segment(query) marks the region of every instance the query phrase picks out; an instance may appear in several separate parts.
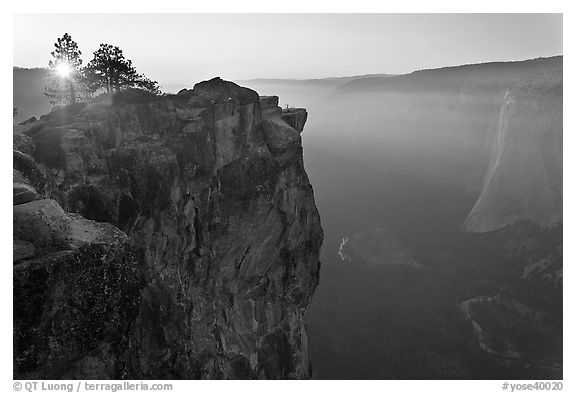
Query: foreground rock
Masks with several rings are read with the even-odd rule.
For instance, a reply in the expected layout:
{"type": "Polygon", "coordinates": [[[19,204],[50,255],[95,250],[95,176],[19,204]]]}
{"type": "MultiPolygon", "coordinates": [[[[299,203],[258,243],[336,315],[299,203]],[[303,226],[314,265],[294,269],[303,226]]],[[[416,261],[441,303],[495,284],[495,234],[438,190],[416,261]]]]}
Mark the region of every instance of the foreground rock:
{"type": "MultiPolygon", "coordinates": [[[[20,225],[38,228],[36,238],[57,242],[72,253],[63,265],[75,267],[42,277],[43,288],[73,297],[80,290],[75,282],[86,274],[93,278],[104,272],[118,282],[130,281],[125,288],[107,286],[111,298],[97,312],[114,320],[126,341],[105,338],[106,334],[79,346],[61,347],[57,364],[36,352],[15,368],[15,377],[37,373],[54,378],[130,378],[134,379],[251,378],[306,378],[311,375],[304,315],[318,281],[319,252],[323,236],[311,186],[303,166],[300,131],[286,122],[280,108],[273,108],[274,99],[260,97],[253,91],[216,78],[171,96],[161,97],[138,91],[128,91],[88,104],[72,105],[44,116],[27,131],[34,146],[32,157],[39,166],[37,184],[47,181],[43,191],[56,202],[37,201],[22,205],[15,228],[20,225]],[[78,253],[98,243],[100,227],[84,229],[69,212],[79,214],[87,219],[110,223],[124,231],[135,248],[136,263],[120,252],[98,268],[84,267],[78,253]],[[50,239],[51,225],[69,228],[50,239]],[[142,277],[142,287],[134,300],[137,277],[142,277]],[[43,205],[42,212],[29,208],[30,204],[43,205]],[[108,272],[121,260],[122,269],[108,272]],[[137,269],[129,276],[123,269],[137,269]],[[55,217],[47,225],[45,216],[55,217]],[[61,213],[53,203],[63,206],[61,213]],[[80,356],[83,362],[72,361],[80,356]]],[[[44,314],[35,307],[35,314],[43,315],[42,323],[63,326],[78,318],[72,314],[44,314]]],[[[14,303],[25,310],[28,297],[19,292],[14,303]]],[[[64,343],[68,336],[63,330],[50,339],[64,343]]],[[[23,153],[19,152],[20,166],[32,167],[23,153]]],[[[18,347],[15,357],[27,355],[25,347],[18,347]]],[[[48,336],[40,336],[41,345],[48,345],[48,336]]],[[[303,128],[302,111],[295,126],[303,128]]],[[[55,262],[41,261],[46,267],[55,262]]],[[[49,249],[43,242],[38,249],[49,249]]],[[[78,313],[89,312],[80,306],[78,313]]]]}
{"type": "Polygon", "coordinates": [[[18,205],[14,207],[13,218],[13,224],[14,238],[32,243],[37,247],[52,249],[64,249],[75,250],[84,245],[99,243],[113,243],[124,242],[128,239],[125,234],[111,224],[101,223],[85,219],[77,214],[66,214],[57,202],[53,200],[46,199],[18,205]]]}
{"type": "Polygon", "coordinates": [[[31,186],[22,183],[14,182],[13,185],[13,205],[17,205],[33,201],[38,197],[36,190],[31,186]]]}
{"type": "Polygon", "coordinates": [[[13,263],[23,259],[32,257],[36,254],[36,250],[35,246],[31,243],[26,241],[15,239],[13,242],[13,263]]]}
{"type": "Polygon", "coordinates": [[[86,245],[76,251],[56,251],[25,260],[14,266],[14,376],[20,379],[114,379],[125,378],[129,375],[130,359],[126,356],[130,350],[131,330],[139,308],[140,283],[138,265],[126,242],[112,243],[94,243],[86,245]]]}
{"type": "Polygon", "coordinates": [[[141,280],[137,261],[134,257],[126,235],[110,224],[93,222],[74,214],[66,214],[55,200],[44,199],[14,206],[14,263],[13,280],[14,302],[14,368],[16,377],[25,379],[92,378],[122,378],[128,374],[128,360],[126,354],[130,344],[130,330],[139,307],[139,295],[141,280]]]}

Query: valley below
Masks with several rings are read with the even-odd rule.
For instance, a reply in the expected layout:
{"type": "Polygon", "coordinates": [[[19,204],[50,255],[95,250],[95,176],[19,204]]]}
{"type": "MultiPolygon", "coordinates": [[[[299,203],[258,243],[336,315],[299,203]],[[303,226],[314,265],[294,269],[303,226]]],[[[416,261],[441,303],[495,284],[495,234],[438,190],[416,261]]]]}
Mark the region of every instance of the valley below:
{"type": "MultiPolygon", "coordinates": [[[[507,336],[500,333],[496,330],[507,323],[517,330],[524,330],[538,328],[539,320],[543,319],[542,313],[512,299],[502,299],[501,295],[481,296],[463,301],[458,305],[471,324],[481,349],[490,354],[507,361],[519,361],[528,366],[532,364],[545,370],[556,379],[562,379],[562,363],[553,359],[541,359],[537,356],[532,357],[529,353],[524,352],[518,343],[514,343],[516,337],[512,334],[507,336]]],[[[547,341],[538,336],[538,332],[531,331],[534,336],[531,341],[547,341]]],[[[550,353],[553,357],[555,351],[551,349],[550,353]]],[[[556,334],[559,332],[551,331],[548,334],[556,334]]]]}
{"type": "MultiPolygon", "coordinates": [[[[514,63],[494,63],[423,71],[397,77],[367,77],[344,81],[330,81],[333,90],[307,97],[307,83],[286,81],[284,87],[290,103],[306,102],[310,114],[303,139],[305,165],[313,185],[325,235],[320,282],[307,313],[314,379],[562,379],[562,274],[561,171],[561,87],[561,57],[514,63]],[[503,139],[503,109],[507,90],[515,96],[507,135],[503,139]],[[387,236],[374,235],[372,228],[386,228],[387,236]],[[534,315],[524,315],[511,305],[520,305],[534,315]],[[500,141],[506,140],[502,150],[496,148],[500,128],[500,141]],[[417,269],[413,263],[392,263],[396,261],[418,261],[417,269]],[[385,246],[393,238],[395,247],[385,246]]],[[[250,86],[267,92],[265,81],[245,82],[250,86]]],[[[275,81],[274,90],[283,92],[282,83],[275,81]]]]}

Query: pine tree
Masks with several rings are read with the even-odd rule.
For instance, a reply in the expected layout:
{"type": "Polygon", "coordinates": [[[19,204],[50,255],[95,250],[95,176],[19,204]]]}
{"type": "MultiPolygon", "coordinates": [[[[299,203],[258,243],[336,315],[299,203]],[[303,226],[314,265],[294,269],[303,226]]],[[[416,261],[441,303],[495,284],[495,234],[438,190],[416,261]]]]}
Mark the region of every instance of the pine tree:
{"type": "Polygon", "coordinates": [[[114,46],[107,44],[101,44],[99,49],[94,52],[94,57],[85,68],[83,74],[87,85],[91,92],[95,92],[101,89],[109,93],[116,92],[129,87],[138,87],[152,92],[158,94],[159,90],[157,82],[153,81],[137,72],[131,61],[125,58],[122,51],[118,46],[114,46]]]}
{"type": "Polygon", "coordinates": [[[68,33],[65,33],[62,38],[58,38],[54,45],[55,49],[51,54],[53,59],[49,61],[49,66],[51,77],[50,86],[46,86],[44,95],[48,97],[51,104],[55,107],[77,102],[85,96],[85,92],[81,85],[81,67],[82,63],[81,54],[77,44],[68,33]]]}

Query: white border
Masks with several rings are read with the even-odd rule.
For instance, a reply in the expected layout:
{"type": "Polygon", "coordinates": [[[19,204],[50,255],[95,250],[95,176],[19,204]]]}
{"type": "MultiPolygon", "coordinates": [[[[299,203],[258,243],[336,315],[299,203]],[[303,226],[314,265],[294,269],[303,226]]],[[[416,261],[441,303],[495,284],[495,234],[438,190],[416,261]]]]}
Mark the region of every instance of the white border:
{"type": "MultiPolygon", "coordinates": [[[[565,131],[564,178],[564,237],[564,277],[565,281],[564,310],[564,391],[574,391],[574,370],[573,354],[574,348],[574,313],[571,309],[571,301],[574,297],[573,273],[574,250],[573,207],[575,159],[574,133],[576,129],[570,109],[575,107],[571,95],[574,91],[573,60],[574,26],[575,22],[573,5],[568,1],[510,1],[486,0],[474,2],[451,0],[418,1],[388,3],[364,0],[327,2],[304,0],[273,1],[267,0],[222,0],[211,2],[203,1],[199,2],[189,1],[155,2],[101,0],[87,4],[72,0],[52,1],[33,0],[14,2],[4,6],[1,15],[2,36],[5,43],[4,48],[13,48],[13,14],[34,12],[43,13],[100,13],[111,11],[115,13],[230,12],[246,13],[277,12],[385,12],[389,13],[492,12],[543,12],[564,13],[564,84],[565,94],[564,127],[565,131]]],[[[235,381],[172,381],[176,392],[188,392],[194,389],[206,389],[218,391],[239,390],[293,393],[295,388],[316,391],[327,388],[332,392],[348,391],[357,389],[396,392],[429,391],[449,392],[502,392],[502,381],[284,381],[280,382],[266,381],[255,382],[235,381]]],[[[4,350],[1,357],[1,391],[12,392],[12,275],[9,257],[12,234],[12,226],[9,218],[12,214],[12,203],[9,199],[8,187],[11,177],[11,123],[9,118],[12,80],[12,56],[2,55],[2,74],[4,90],[2,94],[2,121],[0,165],[0,176],[6,192],[2,195],[2,217],[6,217],[2,225],[1,248],[7,254],[2,270],[2,309],[5,314],[0,329],[0,335],[4,350]]]]}

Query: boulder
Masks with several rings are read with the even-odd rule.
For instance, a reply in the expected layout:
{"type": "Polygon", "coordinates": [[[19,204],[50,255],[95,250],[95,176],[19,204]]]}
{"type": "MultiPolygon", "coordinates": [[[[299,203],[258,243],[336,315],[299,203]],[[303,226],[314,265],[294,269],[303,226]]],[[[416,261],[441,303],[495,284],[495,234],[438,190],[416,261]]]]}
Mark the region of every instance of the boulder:
{"type": "Polygon", "coordinates": [[[45,199],[14,206],[13,215],[13,228],[14,238],[27,241],[41,248],[67,248],[66,240],[70,234],[71,220],[55,200],[48,199],[45,199]]]}
{"type": "Polygon", "coordinates": [[[29,181],[19,170],[15,169],[13,169],[13,182],[26,184],[30,185],[29,181]]]}
{"type": "Polygon", "coordinates": [[[35,189],[31,186],[26,184],[14,182],[13,185],[13,205],[17,205],[27,203],[35,200],[39,196],[35,189]]]}
{"type": "Polygon", "coordinates": [[[47,249],[74,250],[84,245],[101,243],[108,244],[126,240],[126,235],[118,229],[110,224],[92,221],[75,214],[67,214],[55,200],[43,199],[15,206],[13,214],[13,230],[15,239],[27,241],[40,249],[47,249]]]}
{"type": "Polygon", "coordinates": [[[36,253],[36,248],[32,243],[25,241],[17,239],[13,241],[13,262],[15,263],[23,259],[29,258],[33,257],[36,253]]]}
{"type": "Polygon", "coordinates": [[[32,185],[39,195],[45,195],[48,187],[48,178],[43,168],[30,156],[14,149],[13,152],[13,169],[17,171],[18,181],[15,177],[14,181],[27,184],[32,185]]]}
{"type": "Polygon", "coordinates": [[[223,80],[217,77],[210,80],[201,82],[195,85],[193,89],[195,94],[209,98],[214,102],[220,102],[229,99],[237,99],[240,105],[244,105],[256,102],[260,100],[258,93],[248,88],[242,87],[232,82],[223,80]]]}

